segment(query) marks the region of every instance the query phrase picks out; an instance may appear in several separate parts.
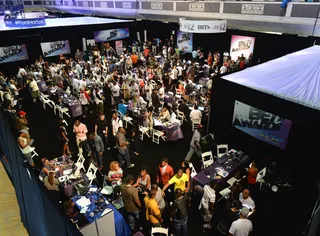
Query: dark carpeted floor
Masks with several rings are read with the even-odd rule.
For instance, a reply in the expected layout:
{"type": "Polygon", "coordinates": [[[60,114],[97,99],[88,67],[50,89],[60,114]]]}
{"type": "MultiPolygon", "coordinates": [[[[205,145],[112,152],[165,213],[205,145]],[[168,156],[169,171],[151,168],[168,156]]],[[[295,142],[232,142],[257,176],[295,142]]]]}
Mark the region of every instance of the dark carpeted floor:
{"type": "MultiPolygon", "coordinates": [[[[256,192],[253,197],[256,203],[257,209],[253,222],[254,231],[252,235],[259,236],[278,236],[276,235],[297,236],[302,235],[301,231],[307,223],[300,220],[299,215],[295,212],[308,211],[303,208],[304,197],[303,199],[303,193],[294,192],[288,188],[284,188],[275,193],[270,191],[256,192]],[[294,199],[299,197],[301,200],[301,205],[297,205],[294,199]]],[[[30,131],[35,140],[35,146],[39,156],[35,161],[37,166],[41,157],[52,159],[61,155],[62,151],[60,144],[57,137],[58,131],[58,116],[54,116],[53,109],[48,107],[45,111],[39,101],[37,104],[31,103],[27,97],[24,101],[24,109],[27,113],[27,118],[29,123],[30,131]]],[[[151,142],[150,138],[146,138],[140,144],[140,156],[131,156],[132,163],[136,166],[130,170],[125,170],[125,174],[132,174],[137,177],[140,166],[144,165],[148,166],[152,181],[155,181],[157,166],[160,162],[162,157],[168,157],[170,163],[176,171],[189,149],[189,144],[192,133],[191,128],[188,124],[184,124],[182,128],[185,138],[174,142],[165,142],[161,141],[160,145],[151,142]]],[[[197,208],[197,204],[192,205],[188,223],[190,235],[220,235],[212,228],[212,232],[202,233],[201,228],[201,219],[197,208]]],[[[101,173],[107,173],[110,161],[117,159],[116,155],[116,151],[106,151],[104,158],[104,168],[101,173]]],[[[69,128],[69,136],[72,137],[71,142],[71,151],[76,152],[74,136],[72,132],[73,123],[73,119],[68,118],[69,128]]],[[[93,129],[95,117],[89,116],[84,122],[87,126],[89,130],[93,129]]],[[[196,169],[199,170],[200,164],[196,157],[193,157],[192,161],[196,169]]],[[[312,199],[307,201],[313,201],[312,199]]]]}

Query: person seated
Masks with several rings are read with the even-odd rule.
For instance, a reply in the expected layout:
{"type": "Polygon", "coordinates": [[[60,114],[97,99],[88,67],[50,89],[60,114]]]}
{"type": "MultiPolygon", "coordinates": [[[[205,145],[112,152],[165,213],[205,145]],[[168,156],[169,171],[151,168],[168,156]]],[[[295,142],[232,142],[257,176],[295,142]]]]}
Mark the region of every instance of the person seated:
{"type": "Polygon", "coordinates": [[[170,112],[169,112],[167,107],[163,107],[162,111],[161,111],[158,119],[162,122],[164,122],[169,121],[171,116],[170,117],[170,112]]]}
{"type": "Polygon", "coordinates": [[[42,158],[41,160],[42,166],[39,176],[43,178],[48,175],[50,171],[54,171],[55,170],[55,166],[51,163],[50,162],[47,158],[42,158]]]}
{"type": "Polygon", "coordinates": [[[184,115],[186,118],[189,117],[190,111],[189,107],[186,105],[186,100],[181,100],[183,101],[179,101],[179,103],[178,110],[184,113],[184,115]]]}
{"type": "Polygon", "coordinates": [[[136,103],[137,107],[141,108],[140,107],[147,104],[144,100],[140,95],[137,95],[133,97],[134,103],[136,103]]]}
{"type": "Polygon", "coordinates": [[[147,171],[146,167],[142,167],[140,172],[140,176],[138,177],[136,182],[133,186],[138,188],[139,192],[144,194],[151,189],[151,180],[150,176],[147,171]]]}
{"type": "Polygon", "coordinates": [[[55,172],[53,171],[49,171],[49,173],[43,180],[44,185],[49,192],[49,197],[50,197],[54,198],[52,199],[58,201],[60,199],[59,186],[59,180],[55,178],[55,172]]]}
{"type": "Polygon", "coordinates": [[[118,105],[118,113],[119,111],[122,115],[126,115],[127,111],[127,107],[124,103],[124,101],[125,100],[121,99],[119,104],[118,105]]]}
{"type": "Polygon", "coordinates": [[[109,170],[107,178],[108,181],[112,183],[111,184],[112,188],[116,188],[116,187],[121,185],[122,183],[123,172],[117,161],[112,161],[110,164],[109,170]]]}
{"type": "Polygon", "coordinates": [[[21,110],[20,110],[18,114],[20,116],[16,119],[15,126],[17,127],[15,127],[17,131],[24,130],[28,130],[29,128],[27,127],[28,123],[27,119],[26,118],[26,112],[25,112],[21,110]]]}
{"type": "Polygon", "coordinates": [[[198,107],[196,104],[194,107],[194,111],[193,109],[190,113],[190,117],[191,121],[200,119],[200,121],[202,117],[202,113],[199,109],[198,111],[198,107]]]}

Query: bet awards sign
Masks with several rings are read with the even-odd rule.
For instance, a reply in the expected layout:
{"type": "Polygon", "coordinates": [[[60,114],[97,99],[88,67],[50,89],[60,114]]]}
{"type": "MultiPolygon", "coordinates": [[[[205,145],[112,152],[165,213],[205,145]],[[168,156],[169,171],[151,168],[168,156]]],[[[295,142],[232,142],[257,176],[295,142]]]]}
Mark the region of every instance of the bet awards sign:
{"type": "Polygon", "coordinates": [[[184,32],[193,33],[222,33],[226,32],[227,25],[227,21],[225,20],[205,21],[187,20],[183,18],[180,18],[179,21],[180,27],[180,31],[184,32]]]}

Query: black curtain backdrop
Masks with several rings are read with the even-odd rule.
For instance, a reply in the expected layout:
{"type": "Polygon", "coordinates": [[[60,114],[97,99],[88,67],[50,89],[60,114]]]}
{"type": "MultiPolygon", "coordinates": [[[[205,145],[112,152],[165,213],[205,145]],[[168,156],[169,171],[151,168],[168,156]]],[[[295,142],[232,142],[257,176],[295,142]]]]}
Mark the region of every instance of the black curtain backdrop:
{"type": "Polygon", "coordinates": [[[299,224],[293,227],[302,229],[305,228],[310,217],[318,191],[316,183],[320,176],[318,164],[319,155],[316,150],[319,146],[318,130],[320,129],[320,112],[316,110],[287,101],[231,82],[225,80],[220,78],[216,78],[212,90],[212,108],[210,122],[209,132],[214,133],[218,144],[228,144],[230,148],[241,150],[257,161],[258,167],[262,168],[272,161],[276,161],[280,171],[292,170],[292,199],[288,199],[292,204],[295,213],[287,211],[288,217],[292,214],[299,214],[299,224]],[[286,149],[284,150],[259,140],[233,127],[232,122],[235,100],[239,101],[287,119],[291,120],[292,124],[288,140],[286,149]]]}
{"type": "Polygon", "coordinates": [[[0,114],[0,148],[6,159],[5,161],[2,157],[1,161],[3,161],[16,192],[17,200],[19,205],[21,220],[27,230],[29,235],[42,236],[78,236],[82,235],[70,221],[65,214],[63,214],[59,205],[51,201],[46,193],[43,185],[38,178],[38,176],[33,170],[29,170],[26,163],[24,163],[24,158],[17,145],[17,142],[1,112],[0,114]]]}
{"type": "MultiPolygon", "coordinates": [[[[133,40],[137,40],[137,32],[140,32],[140,37],[143,42],[144,38],[144,30],[147,30],[147,37],[149,41],[155,38],[159,38],[163,40],[168,39],[174,30],[178,30],[180,26],[176,23],[164,23],[156,21],[133,21],[131,22],[94,25],[45,28],[18,30],[0,32],[0,46],[6,46],[18,44],[26,44],[29,56],[29,60],[4,64],[0,64],[0,70],[8,74],[16,73],[18,66],[23,66],[32,64],[42,53],[40,45],[41,42],[48,42],[60,40],[69,40],[72,56],[73,56],[77,48],[82,49],[82,38],[93,39],[93,31],[128,27],[130,31],[130,38],[122,40],[127,44],[131,44],[133,40]]],[[[254,53],[255,60],[259,59],[263,62],[294,52],[312,45],[314,38],[308,37],[299,37],[296,35],[278,35],[236,30],[229,30],[225,33],[219,34],[194,34],[193,48],[202,47],[205,52],[219,50],[222,54],[225,50],[230,51],[231,35],[236,35],[251,36],[256,38],[254,53]]],[[[58,56],[46,58],[47,61],[58,61],[58,56]]],[[[114,48],[114,41],[110,41],[111,44],[114,48]]]]}

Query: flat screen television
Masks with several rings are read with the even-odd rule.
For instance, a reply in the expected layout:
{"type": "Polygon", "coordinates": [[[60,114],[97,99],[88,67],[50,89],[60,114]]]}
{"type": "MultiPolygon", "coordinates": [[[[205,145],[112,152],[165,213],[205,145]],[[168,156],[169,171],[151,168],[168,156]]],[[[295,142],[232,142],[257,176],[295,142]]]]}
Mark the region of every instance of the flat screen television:
{"type": "Polygon", "coordinates": [[[27,45],[24,44],[20,45],[14,45],[10,46],[0,47],[0,63],[5,63],[19,61],[23,60],[27,60],[29,59],[26,46],[27,45]]]}
{"type": "Polygon", "coordinates": [[[99,31],[94,32],[94,38],[95,42],[104,42],[116,40],[117,40],[130,37],[129,29],[127,28],[117,28],[119,29],[114,29],[99,31]]]}
{"type": "Polygon", "coordinates": [[[61,40],[59,41],[49,42],[41,43],[41,47],[43,54],[44,58],[45,57],[59,56],[60,54],[64,55],[67,54],[71,54],[71,52],[69,42],[68,40],[61,40]]]}

